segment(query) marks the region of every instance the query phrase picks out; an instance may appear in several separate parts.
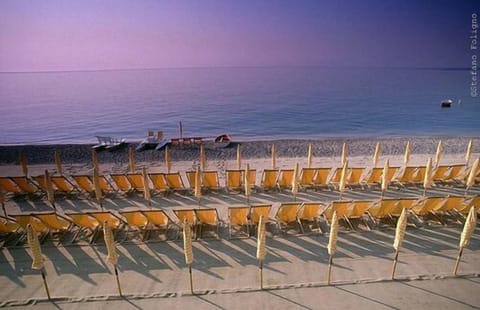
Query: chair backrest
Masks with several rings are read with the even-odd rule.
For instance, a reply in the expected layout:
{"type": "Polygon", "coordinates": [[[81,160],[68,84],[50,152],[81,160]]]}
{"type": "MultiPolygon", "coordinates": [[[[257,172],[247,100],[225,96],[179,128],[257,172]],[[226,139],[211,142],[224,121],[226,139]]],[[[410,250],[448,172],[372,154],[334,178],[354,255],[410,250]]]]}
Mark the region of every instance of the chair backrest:
{"type": "Polygon", "coordinates": [[[193,189],[195,188],[196,178],[196,171],[187,171],[185,172],[189,185],[190,188],[193,189]]]}
{"type": "Polygon", "coordinates": [[[218,223],[218,216],[217,209],[213,208],[215,209],[195,209],[195,214],[197,218],[198,221],[203,224],[213,225],[217,225],[218,223]]]}
{"type": "Polygon", "coordinates": [[[292,185],[294,169],[281,169],[279,173],[278,182],[277,182],[279,187],[282,188],[290,188],[292,185]]]}
{"type": "Polygon", "coordinates": [[[165,176],[167,183],[170,189],[175,190],[181,190],[185,189],[185,187],[183,181],[179,172],[175,172],[177,173],[166,173],[165,176]]]}
{"type": "Polygon", "coordinates": [[[31,215],[21,214],[23,215],[13,215],[13,217],[18,225],[19,225],[26,231],[28,223],[29,224],[31,224],[33,229],[37,232],[46,232],[50,229],[49,228],[43,224],[40,220],[31,215]]]}
{"type": "Polygon", "coordinates": [[[31,183],[27,177],[11,177],[12,180],[23,192],[31,194],[36,193],[38,190],[38,188],[31,183]]]}
{"type": "Polygon", "coordinates": [[[417,205],[415,205],[412,209],[413,212],[420,215],[429,213],[430,212],[434,211],[442,207],[444,202],[445,202],[445,197],[429,197],[425,198],[422,198],[417,205]]]}
{"type": "Polygon", "coordinates": [[[71,192],[75,190],[76,188],[63,176],[51,176],[51,180],[52,182],[58,189],[59,190],[63,192],[71,192]]]}
{"type": "Polygon", "coordinates": [[[426,171],[426,167],[424,166],[420,166],[416,168],[418,169],[417,170],[413,179],[413,182],[416,183],[423,183],[425,178],[426,171]]]}
{"type": "Polygon", "coordinates": [[[320,202],[304,202],[301,207],[298,213],[297,214],[298,218],[304,220],[313,220],[317,219],[326,207],[324,203],[320,202]]]}
{"type": "Polygon", "coordinates": [[[434,170],[432,178],[435,181],[444,181],[450,168],[450,166],[444,165],[440,165],[434,170]]]}
{"type": "MultiPolygon", "coordinates": [[[[249,183],[251,187],[254,187],[256,183],[256,170],[254,169],[249,169],[249,174],[248,179],[249,177],[249,183]]],[[[242,170],[241,175],[241,181],[242,187],[244,184],[244,176],[245,172],[246,171],[242,170]]]]}
{"type": "Polygon", "coordinates": [[[41,189],[42,191],[47,192],[47,187],[45,181],[45,177],[44,175],[40,175],[38,176],[34,176],[32,177],[33,179],[38,185],[41,189]]]}
{"type": "Polygon", "coordinates": [[[109,192],[113,191],[113,188],[109,181],[108,181],[104,175],[99,175],[99,177],[98,178],[100,187],[103,192],[109,192]]]}
{"type": "Polygon", "coordinates": [[[44,225],[50,229],[57,230],[66,230],[70,227],[70,222],[65,219],[58,217],[55,213],[51,212],[53,213],[45,213],[31,214],[40,220],[44,225]]]}
{"type": "Polygon", "coordinates": [[[208,189],[219,189],[220,187],[219,182],[218,175],[217,171],[203,171],[202,173],[203,179],[203,183],[202,185],[208,189]]]}
{"type": "Polygon", "coordinates": [[[76,225],[80,227],[85,228],[92,230],[96,229],[100,224],[98,220],[86,213],[67,213],[68,216],[72,221],[76,225]]]}
{"type": "Polygon", "coordinates": [[[144,189],[144,184],[143,175],[140,173],[128,173],[127,176],[128,180],[132,187],[134,189],[138,191],[143,191],[144,189]]]}
{"type": "Polygon", "coordinates": [[[415,167],[407,166],[406,168],[405,166],[399,177],[397,177],[397,181],[401,182],[402,183],[408,183],[413,182],[416,170],[417,170],[417,167],[415,167]]]}
{"type": "Polygon", "coordinates": [[[141,228],[145,227],[148,223],[148,219],[147,218],[142,212],[143,211],[122,211],[121,210],[120,215],[124,217],[128,225],[132,227],[137,227],[141,228]]]}
{"type": "Polygon", "coordinates": [[[227,189],[237,189],[241,188],[242,184],[242,170],[226,170],[226,177],[225,179],[226,183],[225,185],[227,189]]]}
{"type": "Polygon", "coordinates": [[[265,220],[268,220],[270,211],[272,205],[268,204],[265,205],[254,205],[250,206],[250,219],[252,223],[257,224],[258,224],[259,220],[260,220],[260,216],[264,215],[265,220]]]}
{"type": "Polygon", "coordinates": [[[95,218],[99,222],[102,227],[105,221],[106,221],[108,226],[112,228],[117,228],[119,227],[121,223],[120,219],[108,211],[95,211],[93,212],[89,212],[89,214],[95,218]]]}
{"type": "Polygon", "coordinates": [[[446,180],[460,180],[467,176],[466,171],[467,170],[466,165],[462,164],[458,164],[456,165],[451,165],[449,174],[446,176],[446,180]]]}
{"type": "Polygon", "coordinates": [[[394,198],[384,198],[379,201],[374,202],[370,208],[369,207],[368,212],[372,217],[377,218],[383,218],[389,215],[391,215],[395,208],[398,202],[398,199],[394,198]]]}
{"type": "Polygon", "coordinates": [[[183,209],[181,210],[173,210],[175,214],[179,220],[179,223],[180,225],[184,223],[185,221],[186,220],[188,224],[192,225],[196,224],[197,219],[195,213],[194,209],[183,209]]]}
{"type": "Polygon", "coordinates": [[[447,196],[443,204],[440,208],[439,208],[434,211],[438,211],[445,212],[453,210],[460,210],[464,208],[465,204],[465,197],[463,196],[447,196]]]}
{"type": "Polygon", "coordinates": [[[361,180],[361,178],[364,172],[365,168],[361,167],[356,167],[358,168],[351,168],[349,177],[347,181],[347,184],[359,184],[361,180]]]}
{"type": "Polygon", "coordinates": [[[71,177],[75,180],[75,181],[79,187],[81,189],[88,192],[93,192],[95,189],[94,185],[89,176],[83,175],[75,175],[71,177]]]}
{"type": "Polygon", "coordinates": [[[373,201],[359,200],[355,201],[353,201],[350,206],[348,211],[347,218],[351,219],[352,218],[361,218],[368,210],[373,204],[373,201]]]}
{"type": "Polygon", "coordinates": [[[272,189],[276,187],[279,174],[279,171],[275,169],[265,169],[262,174],[262,176],[261,187],[265,189],[272,189]]]}
{"type": "Polygon", "coordinates": [[[315,174],[317,170],[316,168],[302,168],[300,176],[299,184],[303,186],[309,186],[313,185],[313,181],[315,174]]]}
{"type": "Polygon", "coordinates": [[[462,209],[457,209],[458,212],[463,213],[468,213],[473,205],[477,210],[480,209],[480,196],[478,195],[477,195],[468,200],[467,202],[462,209]]]}
{"type": "Polygon", "coordinates": [[[6,221],[4,218],[0,219],[0,232],[3,233],[12,233],[17,231],[20,227],[21,226],[17,223],[12,221],[6,221]]]}
{"type": "Polygon", "coordinates": [[[229,223],[232,225],[242,226],[243,225],[247,225],[248,223],[249,207],[245,206],[246,207],[229,207],[228,210],[229,223]]]}
{"type": "Polygon", "coordinates": [[[371,169],[364,179],[363,182],[367,183],[365,184],[370,184],[381,183],[382,179],[383,169],[383,167],[375,167],[371,169]]]}
{"type": "Polygon", "coordinates": [[[341,178],[341,174],[343,169],[344,168],[338,167],[334,170],[334,172],[329,181],[329,183],[339,183],[341,178]]]}
{"type": "Polygon", "coordinates": [[[154,189],[156,190],[163,191],[168,189],[168,187],[166,179],[164,174],[162,173],[150,173],[148,175],[152,183],[154,189]]]}
{"type": "MultiPolygon", "coordinates": [[[[387,177],[388,180],[391,181],[395,178],[394,177],[400,169],[400,167],[399,167],[391,166],[393,167],[389,167],[387,177]]],[[[383,169],[382,172],[383,174],[383,169]]]]}
{"type": "Polygon", "coordinates": [[[395,216],[399,216],[403,210],[404,209],[412,209],[419,201],[419,199],[417,198],[400,198],[397,200],[397,204],[394,207],[391,212],[391,215],[395,216]]]}
{"type": "Polygon", "coordinates": [[[323,214],[329,222],[333,217],[334,210],[335,211],[336,211],[338,219],[339,218],[341,218],[347,215],[348,210],[350,205],[353,201],[342,200],[340,201],[332,201],[323,214]]]}
{"type": "Polygon", "coordinates": [[[114,182],[117,188],[122,191],[126,192],[132,189],[132,186],[129,181],[126,175],[122,174],[111,174],[110,176],[114,182]]]}
{"type": "Polygon", "coordinates": [[[147,217],[149,223],[150,223],[156,226],[168,226],[171,220],[170,219],[168,215],[162,210],[145,210],[141,212],[147,217]]]}
{"type": "Polygon", "coordinates": [[[312,181],[314,186],[327,186],[328,184],[328,178],[330,174],[331,170],[331,168],[316,168],[315,174],[312,181]]]}
{"type": "Polygon", "coordinates": [[[281,204],[277,210],[277,212],[275,216],[276,219],[282,222],[290,223],[291,222],[295,222],[297,219],[297,214],[302,204],[301,202],[291,202],[289,203],[281,203],[281,204]]]}
{"type": "Polygon", "coordinates": [[[21,193],[21,190],[10,178],[6,177],[0,177],[0,188],[4,190],[5,192],[17,194],[17,193],[21,193]]]}

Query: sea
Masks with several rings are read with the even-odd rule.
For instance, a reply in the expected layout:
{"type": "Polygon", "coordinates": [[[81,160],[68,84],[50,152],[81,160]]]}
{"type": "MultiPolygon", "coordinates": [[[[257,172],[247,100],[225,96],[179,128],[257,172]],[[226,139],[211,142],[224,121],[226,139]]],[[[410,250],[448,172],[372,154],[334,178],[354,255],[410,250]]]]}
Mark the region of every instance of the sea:
{"type": "Polygon", "coordinates": [[[179,136],[179,125],[181,121],[184,136],[214,137],[223,134],[230,134],[234,140],[309,139],[332,137],[336,138],[418,136],[480,136],[480,97],[472,97],[470,91],[471,71],[459,68],[386,68],[346,67],[217,67],[213,68],[183,68],[58,72],[0,73],[0,144],[50,144],[95,143],[97,135],[139,141],[146,136],[148,130],[163,131],[166,138],[179,136]],[[449,98],[454,102],[450,108],[441,108],[440,102],[449,98]]]}

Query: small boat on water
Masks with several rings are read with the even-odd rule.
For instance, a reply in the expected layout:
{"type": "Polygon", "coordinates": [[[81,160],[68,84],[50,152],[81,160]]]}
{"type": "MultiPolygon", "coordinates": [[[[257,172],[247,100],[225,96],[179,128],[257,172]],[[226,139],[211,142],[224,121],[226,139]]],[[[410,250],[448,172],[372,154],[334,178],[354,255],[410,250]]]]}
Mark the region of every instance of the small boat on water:
{"type": "Polygon", "coordinates": [[[162,131],[157,131],[157,135],[154,134],[154,131],[150,131],[149,130],[148,135],[145,139],[140,142],[136,149],[136,151],[140,152],[145,150],[149,150],[156,149],[157,146],[161,145],[165,145],[168,141],[164,139],[162,131]]]}
{"type": "Polygon", "coordinates": [[[96,136],[97,140],[98,140],[98,144],[94,145],[92,148],[97,151],[102,151],[106,150],[108,151],[112,151],[125,147],[127,144],[126,140],[122,138],[123,139],[112,138],[114,137],[102,136],[96,136]]]}
{"type": "Polygon", "coordinates": [[[453,101],[449,99],[447,100],[443,100],[441,103],[441,108],[450,108],[453,102],[453,101]]]}
{"type": "Polygon", "coordinates": [[[161,150],[167,146],[174,148],[183,148],[198,147],[201,145],[208,149],[212,149],[223,148],[227,147],[232,141],[232,137],[227,134],[223,134],[216,137],[191,137],[171,138],[170,141],[157,145],[156,150],[161,150]]]}

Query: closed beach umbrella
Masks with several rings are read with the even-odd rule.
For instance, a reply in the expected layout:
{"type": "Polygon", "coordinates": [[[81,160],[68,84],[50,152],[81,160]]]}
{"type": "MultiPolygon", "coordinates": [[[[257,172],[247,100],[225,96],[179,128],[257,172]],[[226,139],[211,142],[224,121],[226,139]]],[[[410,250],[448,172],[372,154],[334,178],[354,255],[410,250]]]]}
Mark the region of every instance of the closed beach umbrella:
{"type": "Polygon", "coordinates": [[[274,144],[272,144],[271,152],[272,160],[272,169],[276,169],[276,155],[277,157],[276,145],[274,144]]]}
{"type": "Polygon", "coordinates": [[[296,163],[294,169],[292,180],[292,185],[291,183],[292,189],[292,193],[294,196],[294,200],[296,200],[296,196],[298,193],[298,175],[299,165],[300,164],[296,163]]]}
{"type": "Polygon", "coordinates": [[[107,259],[106,257],[107,262],[113,265],[117,284],[118,292],[119,290],[119,295],[122,296],[122,293],[119,279],[117,267],[118,259],[118,255],[116,251],[115,243],[113,233],[107,221],[104,221],[103,225],[104,239],[107,250],[107,259]]]}
{"type": "Polygon", "coordinates": [[[465,157],[466,163],[467,167],[468,166],[471,156],[472,152],[473,142],[474,141],[470,140],[469,141],[467,148],[465,157]]]}
{"type": "Polygon", "coordinates": [[[249,176],[249,165],[247,162],[244,174],[244,187],[245,195],[247,199],[247,206],[249,203],[249,199],[251,192],[249,176]]]}
{"type": "Polygon", "coordinates": [[[8,222],[8,218],[7,215],[8,217],[5,207],[5,194],[3,189],[1,187],[0,190],[0,201],[2,208],[3,212],[7,222],[8,222]]]}
{"type": "Polygon", "coordinates": [[[197,199],[198,203],[200,203],[201,195],[202,197],[201,188],[201,172],[199,167],[197,167],[195,174],[195,180],[194,195],[197,199]]]}
{"type": "Polygon", "coordinates": [[[388,158],[385,162],[382,174],[381,191],[381,196],[383,197],[384,192],[387,190],[388,190],[389,182],[388,176],[389,172],[389,161],[388,158]]]}
{"type": "Polygon", "coordinates": [[[393,246],[396,252],[393,264],[391,278],[393,281],[395,272],[398,259],[398,257],[401,245],[403,241],[407,225],[407,210],[404,208],[397,222],[395,237],[394,241],[393,246]]]}
{"type": "Polygon", "coordinates": [[[100,184],[99,178],[99,174],[97,169],[94,169],[93,172],[93,181],[95,192],[95,196],[100,206],[103,211],[102,196],[103,196],[100,184]]]}
{"type": "Polygon", "coordinates": [[[142,170],[144,195],[145,200],[147,200],[149,206],[151,206],[151,194],[148,179],[147,168],[145,167],[144,166],[142,170]]]}
{"type": "Polygon", "coordinates": [[[333,263],[333,255],[335,254],[336,250],[337,236],[339,227],[337,214],[336,211],[334,211],[331,223],[329,235],[329,240],[327,248],[329,256],[329,265],[327,278],[327,282],[328,286],[330,284],[331,274],[331,270],[333,263]]]}
{"type": "Polygon", "coordinates": [[[339,186],[340,196],[340,200],[342,197],[342,195],[345,190],[346,180],[348,168],[348,161],[345,161],[343,165],[343,166],[340,179],[339,186]]]}
{"type": "Polygon", "coordinates": [[[200,168],[202,171],[205,170],[206,166],[206,157],[205,153],[204,146],[202,143],[200,146],[200,168]]]}
{"type": "Polygon", "coordinates": [[[348,147],[346,143],[344,141],[342,149],[341,162],[343,166],[347,160],[348,151],[348,147]]]}
{"type": "Polygon", "coordinates": [[[19,160],[21,167],[23,173],[25,177],[28,177],[28,169],[27,160],[24,154],[22,153],[20,153],[19,160]]]}
{"type": "Polygon", "coordinates": [[[41,273],[43,281],[47,296],[49,300],[51,299],[48,286],[46,280],[44,269],[44,260],[41,249],[37,234],[31,225],[32,224],[27,224],[27,241],[31,251],[32,260],[32,264],[31,268],[35,270],[41,270],[41,273]]]}
{"type": "Polygon", "coordinates": [[[189,269],[190,283],[190,288],[192,295],[193,293],[193,285],[192,268],[191,268],[193,261],[192,237],[191,229],[189,224],[186,220],[183,224],[183,228],[184,250],[185,260],[189,269]]]}
{"type": "Polygon", "coordinates": [[[378,142],[377,141],[373,157],[373,164],[375,168],[377,165],[380,152],[380,143],[378,142]]]}
{"type": "Polygon", "coordinates": [[[430,157],[427,162],[427,163],[424,180],[423,184],[424,188],[424,195],[425,197],[426,190],[431,187],[433,174],[432,171],[432,161],[430,157]]]}
{"type": "Polygon", "coordinates": [[[404,166],[407,167],[410,157],[411,149],[410,141],[408,141],[406,146],[404,158],[404,166]]]}
{"type": "Polygon", "coordinates": [[[170,154],[168,146],[166,146],[165,149],[165,164],[167,172],[168,173],[170,173],[171,169],[171,161],[170,154]]]}
{"type": "Polygon", "coordinates": [[[237,169],[240,170],[241,168],[241,146],[239,143],[237,146],[237,169]]]}
{"type": "Polygon", "coordinates": [[[54,153],[54,158],[57,169],[57,173],[60,175],[62,175],[62,165],[60,155],[58,151],[56,149],[54,153]]]}
{"type": "Polygon", "coordinates": [[[129,150],[128,154],[129,162],[129,169],[130,173],[135,173],[135,151],[133,147],[130,147],[129,150]]]}
{"type": "Polygon", "coordinates": [[[313,148],[311,143],[309,143],[308,147],[308,151],[307,162],[308,168],[311,168],[312,167],[313,155],[313,148]]]}
{"type": "Polygon", "coordinates": [[[471,236],[476,228],[477,212],[475,208],[475,206],[472,206],[467,217],[461,236],[459,245],[460,249],[456,262],[454,269],[454,273],[456,276],[458,269],[459,263],[461,259],[462,253],[464,248],[468,246],[471,236]]]}
{"type": "Polygon", "coordinates": [[[442,155],[443,149],[443,145],[441,140],[440,140],[437,147],[435,159],[435,167],[437,167],[438,166],[442,155]]]}
{"type": "Polygon", "coordinates": [[[179,131],[180,137],[182,140],[183,136],[183,126],[181,120],[179,123],[179,131]]]}
{"type": "Polygon", "coordinates": [[[258,226],[257,239],[257,249],[256,256],[259,261],[260,281],[260,288],[263,289],[263,262],[265,258],[266,254],[266,241],[265,220],[262,214],[259,220],[258,226]]]}
{"type": "Polygon", "coordinates": [[[51,203],[53,208],[56,210],[56,208],[54,198],[54,191],[53,186],[48,170],[45,170],[44,180],[46,188],[47,194],[47,200],[51,203]]]}
{"type": "Polygon", "coordinates": [[[480,158],[477,158],[472,166],[470,171],[468,175],[466,186],[466,190],[470,189],[474,184],[475,183],[475,179],[477,175],[480,163],[480,158]]]}
{"type": "Polygon", "coordinates": [[[98,155],[95,149],[92,149],[92,163],[94,171],[96,169],[99,173],[100,169],[99,171],[99,166],[98,155]]]}

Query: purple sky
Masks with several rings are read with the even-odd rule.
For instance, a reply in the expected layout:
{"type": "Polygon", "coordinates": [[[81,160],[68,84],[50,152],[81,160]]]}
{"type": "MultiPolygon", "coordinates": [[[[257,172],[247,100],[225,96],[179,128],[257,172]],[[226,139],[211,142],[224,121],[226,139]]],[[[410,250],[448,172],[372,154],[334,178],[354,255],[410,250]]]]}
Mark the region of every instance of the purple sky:
{"type": "Polygon", "coordinates": [[[468,48],[472,12],[480,13],[477,1],[415,1],[372,0],[356,1],[298,1],[194,0],[190,1],[136,0],[83,0],[75,1],[53,0],[1,0],[0,5],[0,71],[35,71],[210,66],[343,65],[429,67],[469,67],[471,54],[468,48]]]}

